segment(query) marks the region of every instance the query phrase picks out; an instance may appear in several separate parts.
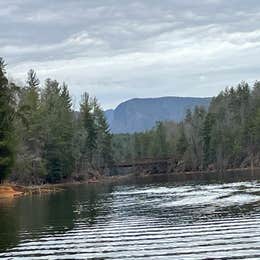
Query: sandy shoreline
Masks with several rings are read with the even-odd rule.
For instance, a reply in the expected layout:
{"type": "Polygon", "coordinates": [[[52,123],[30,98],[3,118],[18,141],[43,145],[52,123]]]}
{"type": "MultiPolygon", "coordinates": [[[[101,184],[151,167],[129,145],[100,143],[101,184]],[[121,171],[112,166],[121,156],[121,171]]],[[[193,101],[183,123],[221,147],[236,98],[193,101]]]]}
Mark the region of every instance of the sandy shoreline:
{"type": "Polygon", "coordinates": [[[5,198],[13,198],[22,196],[27,195],[39,194],[43,194],[61,191],[63,189],[61,188],[56,185],[48,184],[49,185],[33,186],[23,186],[12,184],[7,184],[0,185],[0,199],[5,198]]]}

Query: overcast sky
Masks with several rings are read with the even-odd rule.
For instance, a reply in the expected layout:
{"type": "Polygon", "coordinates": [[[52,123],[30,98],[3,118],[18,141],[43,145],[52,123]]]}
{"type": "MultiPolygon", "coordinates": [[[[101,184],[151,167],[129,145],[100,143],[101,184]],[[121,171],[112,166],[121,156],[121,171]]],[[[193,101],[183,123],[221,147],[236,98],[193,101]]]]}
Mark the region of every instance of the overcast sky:
{"type": "Polygon", "coordinates": [[[80,94],[84,91],[97,96],[104,108],[112,108],[121,102],[130,98],[137,97],[178,96],[210,96],[215,95],[227,85],[235,85],[242,80],[246,80],[251,83],[260,78],[260,0],[98,0],[0,0],[0,56],[4,57],[8,64],[8,72],[14,78],[24,80],[27,71],[31,68],[35,69],[42,82],[48,77],[67,82],[74,99],[79,101],[80,94]]]}

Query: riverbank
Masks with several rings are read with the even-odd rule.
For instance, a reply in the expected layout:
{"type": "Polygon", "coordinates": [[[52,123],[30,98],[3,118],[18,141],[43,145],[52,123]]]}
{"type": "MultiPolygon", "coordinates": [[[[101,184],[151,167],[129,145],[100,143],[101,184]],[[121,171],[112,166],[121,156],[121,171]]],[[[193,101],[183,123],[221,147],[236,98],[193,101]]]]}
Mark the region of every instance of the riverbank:
{"type": "Polygon", "coordinates": [[[5,198],[13,198],[26,195],[41,194],[45,194],[50,193],[57,192],[62,190],[62,188],[54,184],[43,185],[37,186],[23,186],[12,184],[11,184],[5,183],[7,184],[0,185],[0,199],[5,198]]]}
{"type": "Polygon", "coordinates": [[[260,167],[252,169],[248,168],[229,169],[223,172],[213,171],[201,171],[181,172],[161,173],[155,174],[139,173],[141,174],[131,173],[122,175],[106,176],[101,176],[97,179],[92,179],[81,181],[67,181],[62,183],[56,184],[48,184],[33,186],[22,186],[10,183],[0,185],[0,199],[5,198],[13,198],[25,195],[42,194],[47,194],[61,191],[67,186],[83,184],[113,183],[114,184],[134,183],[137,181],[148,180],[154,181],[163,179],[168,181],[172,181],[184,183],[189,181],[204,180],[220,181],[223,179],[230,179],[231,181],[240,180],[260,180],[260,167]]]}
{"type": "Polygon", "coordinates": [[[160,180],[182,183],[196,181],[214,181],[221,182],[222,180],[231,181],[241,181],[256,180],[260,180],[260,166],[253,169],[249,168],[244,168],[228,169],[223,172],[215,171],[193,171],[181,172],[159,173],[154,174],[144,173],[137,174],[135,173],[131,173],[123,175],[109,176],[105,177],[100,181],[111,183],[119,183],[119,184],[140,182],[141,181],[162,181],[160,180]]]}
{"type": "Polygon", "coordinates": [[[42,194],[46,194],[55,193],[64,190],[64,188],[68,186],[81,184],[86,183],[90,184],[103,182],[104,181],[104,177],[99,178],[101,179],[93,178],[88,180],[80,181],[67,180],[63,182],[59,183],[52,184],[32,185],[28,186],[24,185],[18,185],[15,183],[10,183],[6,182],[6,183],[0,185],[0,199],[7,198],[13,198],[22,196],[27,195],[42,194]]]}

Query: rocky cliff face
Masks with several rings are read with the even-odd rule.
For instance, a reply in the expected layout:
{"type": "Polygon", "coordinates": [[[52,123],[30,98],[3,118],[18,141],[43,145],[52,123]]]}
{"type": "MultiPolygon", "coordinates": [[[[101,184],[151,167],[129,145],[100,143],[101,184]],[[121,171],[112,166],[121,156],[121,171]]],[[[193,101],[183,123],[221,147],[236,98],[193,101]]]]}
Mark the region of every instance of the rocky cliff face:
{"type": "Polygon", "coordinates": [[[182,97],[161,97],[159,98],[137,98],[129,100],[118,105],[115,110],[107,110],[105,113],[111,129],[112,133],[130,133],[139,132],[151,129],[155,125],[156,121],[160,121],[173,120],[177,122],[181,121],[185,116],[186,110],[189,109],[193,110],[197,106],[204,106],[206,109],[209,105],[211,98],[204,98],[182,97]]]}

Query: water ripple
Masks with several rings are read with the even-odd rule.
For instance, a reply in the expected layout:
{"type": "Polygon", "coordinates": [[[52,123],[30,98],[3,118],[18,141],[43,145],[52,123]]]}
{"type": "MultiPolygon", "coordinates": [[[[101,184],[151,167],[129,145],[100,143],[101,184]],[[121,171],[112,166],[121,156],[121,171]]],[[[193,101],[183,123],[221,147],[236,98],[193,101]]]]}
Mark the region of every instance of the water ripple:
{"type": "MultiPolygon", "coordinates": [[[[89,193],[89,186],[82,186],[67,191],[59,195],[52,195],[44,206],[54,203],[48,210],[48,218],[42,222],[35,224],[33,218],[42,217],[35,212],[31,213],[32,223],[22,222],[16,235],[17,243],[1,250],[0,259],[179,259],[260,259],[260,184],[256,182],[243,182],[241,183],[178,186],[169,184],[165,186],[156,184],[151,184],[143,186],[117,186],[105,191],[97,187],[89,193]],[[54,216],[50,213],[58,207],[57,202],[66,200],[67,201],[54,216]]],[[[21,206],[32,207],[38,203],[45,203],[43,198],[39,197],[32,202],[28,198],[20,201],[16,213],[24,214],[21,206]]],[[[0,239],[4,238],[9,234],[1,232],[0,239]]],[[[4,246],[4,242],[0,240],[0,248],[4,246]]],[[[43,208],[42,214],[46,214],[43,208]]]]}

